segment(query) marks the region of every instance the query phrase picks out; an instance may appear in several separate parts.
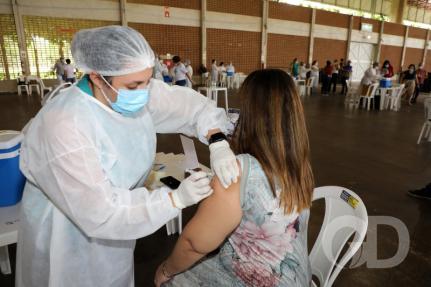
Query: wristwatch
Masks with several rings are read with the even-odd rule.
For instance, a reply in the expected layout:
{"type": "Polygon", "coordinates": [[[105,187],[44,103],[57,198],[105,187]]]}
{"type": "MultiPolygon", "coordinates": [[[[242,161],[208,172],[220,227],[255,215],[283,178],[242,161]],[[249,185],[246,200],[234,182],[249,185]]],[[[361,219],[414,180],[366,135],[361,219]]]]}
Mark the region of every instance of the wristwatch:
{"type": "Polygon", "coordinates": [[[220,132],[213,134],[209,139],[209,144],[210,144],[221,141],[226,140],[227,140],[227,139],[226,135],[221,132],[220,132]]]}

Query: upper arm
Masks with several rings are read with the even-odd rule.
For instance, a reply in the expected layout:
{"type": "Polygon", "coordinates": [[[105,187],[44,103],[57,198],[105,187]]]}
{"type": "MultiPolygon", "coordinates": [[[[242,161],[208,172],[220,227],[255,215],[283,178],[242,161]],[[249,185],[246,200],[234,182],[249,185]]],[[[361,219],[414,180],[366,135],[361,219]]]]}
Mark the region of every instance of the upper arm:
{"type": "Polygon", "coordinates": [[[241,221],[242,215],[240,200],[240,181],[234,183],[225,190],[216,176],[211,184],[215,192],[201,203],[195,215],[187,225],[181,237],[184,240],[188,241],[192,247],[194,251],[203,254],[207,254],[215,249],[234,231],[241,221]]]}

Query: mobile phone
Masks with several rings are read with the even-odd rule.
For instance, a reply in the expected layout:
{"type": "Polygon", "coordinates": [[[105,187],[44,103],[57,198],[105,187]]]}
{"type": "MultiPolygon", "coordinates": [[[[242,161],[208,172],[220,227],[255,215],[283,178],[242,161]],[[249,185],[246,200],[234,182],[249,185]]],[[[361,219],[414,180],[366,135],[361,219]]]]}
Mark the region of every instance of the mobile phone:
{"type": "Polygon", "coordinates": [[[180,181],[175,178],[171,176],[167,176],[167,177],[160,178],[160,181],[167,186],[172,189],[177,189],[181,183],[180,181]]]}

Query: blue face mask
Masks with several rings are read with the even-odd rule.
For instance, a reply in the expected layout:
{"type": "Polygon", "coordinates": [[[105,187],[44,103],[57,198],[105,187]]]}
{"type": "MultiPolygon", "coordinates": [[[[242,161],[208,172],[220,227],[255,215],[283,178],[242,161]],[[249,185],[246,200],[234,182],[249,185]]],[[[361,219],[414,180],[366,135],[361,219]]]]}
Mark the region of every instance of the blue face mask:
{"type": "Polygon", "coordinates": [[[117,98],[116,102],[112,102],[105,94],[103,90],[101,90],[102,94],[111,106],[113,110],[125,116],[132,116],[139,111],[148,103],[149,99],[149,88],[143,89],[137,89],[133,90],[121,89],[117,90],[110,85],[102,75],[102,78],[110,87],[112,89],[117,93],[117,98]]]}

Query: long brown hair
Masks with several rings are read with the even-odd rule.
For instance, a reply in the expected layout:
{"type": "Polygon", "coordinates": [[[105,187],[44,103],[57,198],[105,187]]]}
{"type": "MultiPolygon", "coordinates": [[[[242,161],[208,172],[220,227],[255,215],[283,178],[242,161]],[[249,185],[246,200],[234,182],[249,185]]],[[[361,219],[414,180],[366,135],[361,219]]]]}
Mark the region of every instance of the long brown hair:
{"type": "Polygon", "coordinates": [[[241,111],[238,123],[233,136],[232,145],[237,154],[247,153],[255,157],[261,165],[266,175],[273,193],[276,197],[276,189],[280,188],[280,203],[286,213],[299,212],[311,206],[314,181],[309,158],[310,154],[309,143],[302,105],[292,78],[282,70],[274,69],[256,70],[246,78],[239,92],[241,104],[241,111]]]}

